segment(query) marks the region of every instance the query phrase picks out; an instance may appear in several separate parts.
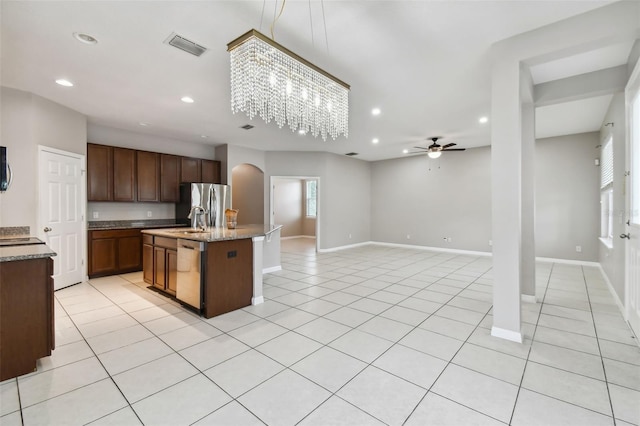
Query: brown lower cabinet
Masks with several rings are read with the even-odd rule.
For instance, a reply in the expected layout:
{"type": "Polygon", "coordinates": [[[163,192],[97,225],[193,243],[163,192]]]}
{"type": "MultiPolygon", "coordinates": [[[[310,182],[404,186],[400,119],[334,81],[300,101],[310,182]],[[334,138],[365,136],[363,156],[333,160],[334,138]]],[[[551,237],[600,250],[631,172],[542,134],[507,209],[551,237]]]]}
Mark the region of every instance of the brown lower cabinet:
{"type": "Polygon", "coordinates": [[[49,356],[55,347],[54,311],[53,262],[52,258],[41,258],[4,262],[0,264],[0,382],[14,377],[32,372],[36,369],[36,360],[49,356]]]}
{"type": "Polygon", "coordinates": [[[177,239],[161,237],[153,237],[148,235],[144,235],[143,255],[143,275],[144,281],[169,294],[175,297],[177,286],[177,239]]]}
{"type": "Polygon", "coordinates": [[[208,243],[206,250],[206,265],[204,297],[204,308],[203,317],[209,318],[251,305],[251,301],[253,294],[253,243],[251,238],[208,243]]]}
{"type": "Polygon", "coordinates": [[[88,275],[92,278],[102,276],[133,272],[142,270],[142,242],[141,229],[134,229],[108,230],[93,230],[88,232],[88,248],[89,268],[88,275]]]}
{"type": "MultiPolygon", "coordinates": [[[[203,267],[204,273],[204,292],[203,296],[204,308],[201,313],[206,319],[251,305],[253,293],[253,241],[249,238],[243,239],[211,242],[206,244],[204,258],[206,263],[203,267]]],[[[177,239],[143,234],[143,257],[144,261],[143,276],[145,282],[170,295],[176,296],[177,284],[177,239]]]]}

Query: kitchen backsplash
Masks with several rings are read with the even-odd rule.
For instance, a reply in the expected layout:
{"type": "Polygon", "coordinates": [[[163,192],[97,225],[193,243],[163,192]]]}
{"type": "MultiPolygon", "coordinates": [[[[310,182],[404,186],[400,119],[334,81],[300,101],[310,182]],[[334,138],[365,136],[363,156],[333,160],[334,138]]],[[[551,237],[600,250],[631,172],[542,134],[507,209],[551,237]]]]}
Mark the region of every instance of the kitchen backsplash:
{"type": "Polygon", "coordinates": [[[128,203],[106,202],[89,202],[87,209],[87,218],[88,222],[97,221],[140,220],[155,219],[175,219],[175,204],[171,203],[128,203]]]}

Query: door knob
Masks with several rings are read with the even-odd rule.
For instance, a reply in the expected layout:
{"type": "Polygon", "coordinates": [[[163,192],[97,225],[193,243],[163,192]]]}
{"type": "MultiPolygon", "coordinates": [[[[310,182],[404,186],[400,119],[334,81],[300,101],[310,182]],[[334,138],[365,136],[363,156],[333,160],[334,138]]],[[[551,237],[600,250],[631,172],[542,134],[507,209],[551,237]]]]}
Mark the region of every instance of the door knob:
{"type": "Polygon", "coordinates": [[[621,234],[620,237],[622,239],[630,239],[630,233],[626,233],[628,234],[621,234]]]}
{"type": "Polygon", "coordinates": [[[53,229],[49,227],[45,227],[44,230],[44,232],[49,232],[53,229]]]}

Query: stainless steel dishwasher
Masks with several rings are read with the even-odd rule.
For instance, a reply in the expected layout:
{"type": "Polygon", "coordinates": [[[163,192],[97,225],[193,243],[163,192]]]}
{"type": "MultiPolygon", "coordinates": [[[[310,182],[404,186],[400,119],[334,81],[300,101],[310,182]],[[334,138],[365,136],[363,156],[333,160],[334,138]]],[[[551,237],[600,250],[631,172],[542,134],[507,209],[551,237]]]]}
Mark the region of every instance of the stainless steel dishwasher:
{"type": "Polygon", "coordinates": [[[177,281],[176,298],[181,301],[199,310],[202,308],[202,281],[203,277],[202,258],[202,254],[204,251],[204,243],[190,240],[177,239],[177,281]]]}

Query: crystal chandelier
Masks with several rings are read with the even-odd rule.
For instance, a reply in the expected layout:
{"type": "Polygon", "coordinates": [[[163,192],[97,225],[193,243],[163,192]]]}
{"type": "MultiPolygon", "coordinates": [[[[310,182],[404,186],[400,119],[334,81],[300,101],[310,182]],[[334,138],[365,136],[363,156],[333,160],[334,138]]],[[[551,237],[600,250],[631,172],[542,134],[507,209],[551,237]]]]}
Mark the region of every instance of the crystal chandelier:
{"type": "Polygon", "coordinates": [[[292,52],[256,30],[250,30],[227,45],[230,54],[231,72],[231,107],[234,114],[239,111],[245,112],[250,119],[258,114],[267,123],[274,119],[280,128],[288,124],[291,130],[303,133],[311,133],[315,138],[320,134],[325,141],[328,134],[334,139],[341,134],[348,137],[348,97],[350,86],[292,52]]]}

